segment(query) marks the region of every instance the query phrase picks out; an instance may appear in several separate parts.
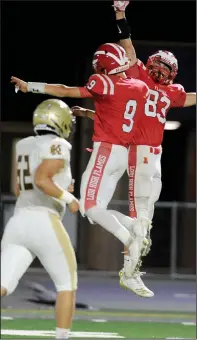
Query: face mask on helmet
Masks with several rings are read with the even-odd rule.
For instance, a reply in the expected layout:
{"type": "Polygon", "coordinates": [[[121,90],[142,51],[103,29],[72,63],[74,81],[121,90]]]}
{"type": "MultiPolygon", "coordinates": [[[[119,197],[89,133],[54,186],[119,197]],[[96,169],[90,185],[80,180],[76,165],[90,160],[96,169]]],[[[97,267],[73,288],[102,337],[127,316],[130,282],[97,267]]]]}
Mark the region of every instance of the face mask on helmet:
{"type": "Polygon", "coordinates": [[[93,64],[93,68],[95,73],[106,74],[110,75],[119,73],[123,72],[129,68],[129,62],[124,49],[120,46],[117,44],[111,43],[108,43],[101,45],[97,51],[95,52],[92,64],[93,64]]]}
{"type": "Polygon", "coordinates": [[[72,112],[67,104],[60,100],[54,99],[50,99],[45,101],[38,105],[34,112],[33,117],[33,124],[35,133],[37,134],[41,131],[45,131],[49,133],[53,133],[63,138],[68,139],[72,129],[75,122],[75,117],[73,117],[72,112]]]}
{"type": "Polygon", "coordinates": [[[157,53],[149,57],[146,67],[150,76],[155,82],[160,84],[163,85],[167,85],[172,84],[178,72],[178,64],[177,60],[174,55],[170,52],[166,51],[158,51],[157,53]]]}

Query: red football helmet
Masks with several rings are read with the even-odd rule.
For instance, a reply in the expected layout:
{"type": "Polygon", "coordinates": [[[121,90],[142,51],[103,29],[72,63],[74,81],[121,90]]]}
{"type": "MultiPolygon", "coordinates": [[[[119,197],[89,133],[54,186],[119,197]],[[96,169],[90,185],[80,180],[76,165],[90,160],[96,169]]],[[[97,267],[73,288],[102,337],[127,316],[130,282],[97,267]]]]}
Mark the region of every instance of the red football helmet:
{"type": "Polygon", "coordinates": [[[95,53],[94,55],[93,62],[93,67],[95,72],[98,73],[102,73],[110,75],[119,73],[124,71],[128,69],[129,67],[129,61],[126,55],[126,53],[124,49],[120,46],[114,43],[108,43],[101,45],[95,53]]]}
{"type": "Polygon", "coordinates": [[[148,70],[149,74],[154,81],[159,83],[163,85],[167,85],[172,84],[178,72],[178,62],[176,58],[171,52],[159,50],[159,51],[149,57],[146,66],[148,70]]]}

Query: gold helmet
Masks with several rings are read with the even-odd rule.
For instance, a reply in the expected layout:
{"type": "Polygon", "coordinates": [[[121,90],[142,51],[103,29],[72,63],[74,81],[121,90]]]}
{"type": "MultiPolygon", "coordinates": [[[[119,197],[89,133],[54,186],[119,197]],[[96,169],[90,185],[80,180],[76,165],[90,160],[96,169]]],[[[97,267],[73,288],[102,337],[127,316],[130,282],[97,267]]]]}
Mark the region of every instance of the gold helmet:
{"type": "Polygon", "coordinates": [[[71,110],[67,104],[61,100],[55,99],[50,99],[44,101],[37,106],[33,114],[33,120],[34,132],[37,133],[40,131],[49,131],[54,133],[61,137],[66,139],[68,138],[72,128],[72,124],[75,122],[75,118],[72,114],[71,110]]]}

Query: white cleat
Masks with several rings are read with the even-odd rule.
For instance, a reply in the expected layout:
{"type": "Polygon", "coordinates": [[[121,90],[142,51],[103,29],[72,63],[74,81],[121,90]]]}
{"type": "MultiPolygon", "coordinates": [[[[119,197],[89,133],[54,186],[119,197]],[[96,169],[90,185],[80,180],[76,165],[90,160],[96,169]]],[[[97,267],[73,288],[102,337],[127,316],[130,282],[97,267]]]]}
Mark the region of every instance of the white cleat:
{"type": "Polygon", "coordinates": [[[146,287],[141,278],[141,276],[146,273],[143,273],[138,271],[130,277],[126,277],[124,273],[124,269],[119,272],[120,282],[120,286],[125,289],[128,290],[132,291],[132,292],[141,297],[149,298],[154,296],[154,293],[146,287]]]}

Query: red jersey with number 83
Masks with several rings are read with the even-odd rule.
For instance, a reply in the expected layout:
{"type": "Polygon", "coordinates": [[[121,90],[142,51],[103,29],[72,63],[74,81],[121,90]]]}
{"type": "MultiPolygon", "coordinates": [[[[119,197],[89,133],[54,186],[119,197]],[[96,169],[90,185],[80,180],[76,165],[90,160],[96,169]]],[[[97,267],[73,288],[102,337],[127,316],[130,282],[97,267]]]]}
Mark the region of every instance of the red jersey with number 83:
{"type": "Polygon", "coordinates": [[[148,86],[142,81],[130,78],[123,78],[116,75],[107,76],[107,75],[94,74],[89,79],[86,88],[91,94],[94,99],[94,101],[96,112],[94,119],[94,128],[93,141],[100,142],[100,141],[118,145],[122,145],[127,147],[131,144],[136,144],[135,137],[135,132],[137,127],[143,118],[144,113],[143,109],[147,99],[149,92],[148,86]]]}
{"type": "Polygon", "coordinates": [[[150,92],[147,100],[144,106],[144,114],[143,118],[136,131],[136,138],[135,140],[137,145],[143,145],[146,140],[145,145],[158,146],[162,144],[167,112],[173,107],[183,107],[186,99],[186,94],[182,85],[177,84],[167,85],[161,85],[154,82],[148,74],[148,72],[144,64],[139,60],[131,68],[126,71],[127,76],[142,80],[144,82],[149,86],[150,92]]]}

